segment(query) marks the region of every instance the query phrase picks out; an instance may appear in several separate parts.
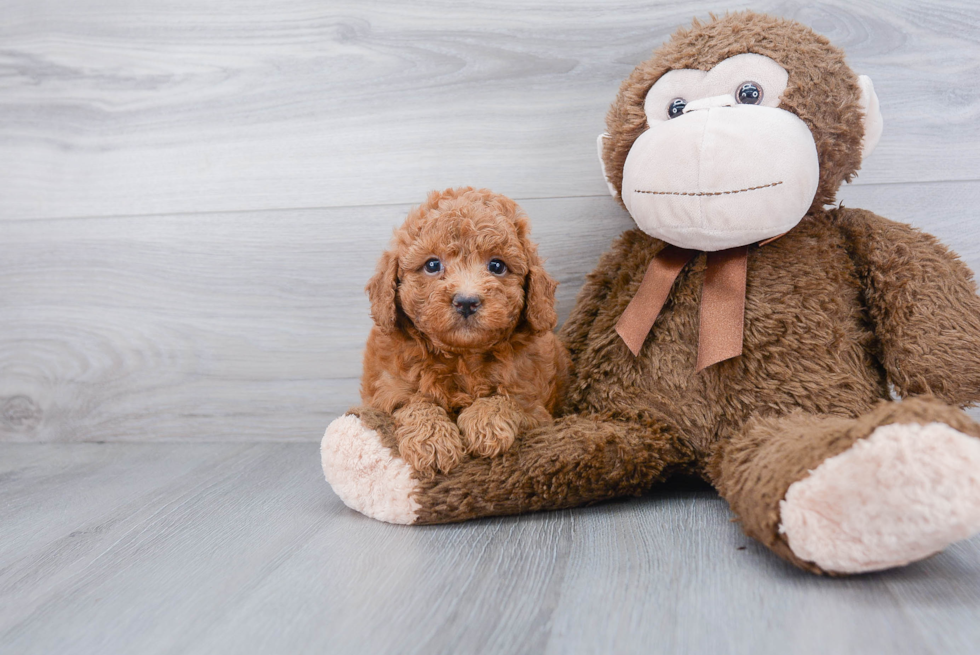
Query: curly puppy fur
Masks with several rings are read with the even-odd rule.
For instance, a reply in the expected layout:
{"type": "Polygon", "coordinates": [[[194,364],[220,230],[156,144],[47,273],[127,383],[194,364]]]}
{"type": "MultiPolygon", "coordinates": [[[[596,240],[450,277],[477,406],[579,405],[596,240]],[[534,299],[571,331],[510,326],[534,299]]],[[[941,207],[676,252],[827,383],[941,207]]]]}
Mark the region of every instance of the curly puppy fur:
{"type": "Polygon", "coordinates": [[[549,423],[568,369],[568,355],[553,332],[557,319],[554,306],[556,282],[546,273],[530,235],[528,219],[515,201],[487,190],[467,187],[431,193],[425,203],[412,210],[380,261],[376,273],[367,286],[374,323],[366,348],[360,396],[365,404],[393,414],[395,437],[400,455],[424,477],[453,469],[467,453],[489,458],[509,449],[518,433],[549,423]],[[461,296],[478,299],[477,310],[466,316],[455,304],[461,296]],[[488,271],[488,263],[496,258],[506,264],[503,275],[488,271]],[[436,275],[425,270],[426,262],[437,258],[441,265],[436,275]]]}

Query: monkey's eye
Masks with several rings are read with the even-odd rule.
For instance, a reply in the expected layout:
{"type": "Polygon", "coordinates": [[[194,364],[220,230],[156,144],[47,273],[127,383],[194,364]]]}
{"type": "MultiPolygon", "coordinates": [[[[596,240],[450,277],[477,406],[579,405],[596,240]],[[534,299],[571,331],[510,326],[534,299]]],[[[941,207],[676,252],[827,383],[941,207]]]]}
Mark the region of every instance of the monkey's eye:
{"type": "Polygon", "coordinates": [[[763,96],[763,90],[761,86],[754,82],[749,81],[741,84],[738,88],[735,95],[738,103],[743,104],[756,105],[761,103],[763,96]]]}
{"type": "Polygon", "coordinates": [[[437,258],[431,258],[425,262],[424,266],[424,270],[427,274],[431,275],[435,275],[439,273],[442,269],[441,261],[437,258]]]}
{"type": "Polygon", "coordinates": [[[668,107],[667,111],[669,120],[682,115],[687,103],[685,99],[681,98],[677,98],[672,100],[668,107]]]}
{"type": "Polygon", "coordinates": [[[494,275],[498,276],[502,276],[507,273],[507,269],[506,264],[502,261],[496,258],[489,261],[487,267],[489,272],[494,275]]]}

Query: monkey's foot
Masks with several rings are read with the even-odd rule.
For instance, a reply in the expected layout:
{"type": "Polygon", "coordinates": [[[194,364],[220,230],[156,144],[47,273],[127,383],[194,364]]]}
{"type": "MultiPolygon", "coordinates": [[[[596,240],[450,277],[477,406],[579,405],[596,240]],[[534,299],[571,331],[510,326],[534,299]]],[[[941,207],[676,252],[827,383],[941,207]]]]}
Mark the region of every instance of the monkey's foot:
{"type": "Polygon", "coordinates": [[[349,507],[372,518],[391,523],[412,524],[416,519],[420,505],[412,498],[419,484],[412,476],[412,468],[385,446],[377,432],[364,426],[358,417],[348,414],[335,419],[327,428],[321,444],[321,461],[326,480],[344,503],[349,507]]]}
{"type": "Polygon", "coordinates": [[[878,427],[868,438],[857,441],[851,448],[822,462],[809,476],[792,484],[780,504],[781,528],[794,555],[832,572],[853,573],[873,571],[907,564],[938,552],[951,544],[980,532],[980,440],[962,433],[940,422],[925,424],[891,424],[878,427]]]}

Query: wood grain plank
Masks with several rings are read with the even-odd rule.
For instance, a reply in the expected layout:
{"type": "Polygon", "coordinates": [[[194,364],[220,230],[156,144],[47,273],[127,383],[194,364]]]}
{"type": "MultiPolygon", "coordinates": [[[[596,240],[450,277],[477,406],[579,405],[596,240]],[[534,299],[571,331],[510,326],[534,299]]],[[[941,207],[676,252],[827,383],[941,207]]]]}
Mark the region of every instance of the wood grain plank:
{"type": "MultiPolygon", "coordinates": [[[[743,536],[721,500],[710,490],[688,487],[664,489],[647,497],[575,510],[422,528],[394,526],[372,521],[344,507],[322,480],[314,444],[0,444],[2,469],[17,476],[15,494],[37,484],[42,497],[79,496],[64,508],[45,500],[3,533],[21,545],[0,555],[0,651],[22,653],[286,653],[290,652],[495,653],[705,653],[973,653],[980,634],[980,538],[964,542],[926,561],[896,571],[839,579],[818,578],[788,566],[743,536]],[[133,489],[128,500],[117,493],[124,483],[133,489]],[[55,523],[58,529],[38,533],[36,525],[55,523]]],[[[0,478],[0,512],[5,505],[11,482],[0,478]]]]}
{"type": "MultiPolygon", "coordinates": [[[[101,513],[93,521],[80,516],[75,530],[50,542],[36,538],[31,556],[7,563],[0,578],[0,596],[6,605],[0,621],[0,642],[6,652],[103,652],[107,638],[115,634],[120,644],[114,652],[126,652],[124,644],[138,634],[141,646],[130,652],[153,652],[179,636],[193,634],[194,626],[207,619],[210,609],[265,573],[264,567],[274,567],[278,552],[292,548],[330,516],[330,512],[309,513],[302,506],[303,485],[286,485],[306,461],[315,462],[315,447],[273,451],[267,447],[223,445],[224,455],[219,463],[213,457],[199,456],[196,476],[176,476],[164,488],[147,493],[141,484],[131,484],[132,501],[116,509],[105,503],[97,487],[84,509],[96,506],[101,513]],[[259,532],[263,537],[250,543],[243,541],[259,532]],[[281,515],[271,531],[268,519],[281,515]]],[[[188,459],[200,446],[184,444],[177,449],[116,446],[105,450],[125,463],[155,455],[160,469],[175,459],[188,459]]],[[[60,486],[62,494],[85,492],[69,475],[60,486]]],[[[63,508],[34,510],[35,521],[63,508]]],[[[115,484],[110,470],[101,477],[106,490],[115,484]]]]}
{"type": "Polygon", "coordinates": [[[3,538],[0,542],[0,561],[9,562],[38,557],[37,542],[53,542],[68,535],[61,543],[66,553],[76,550],[83,533],[75,533],[80,522],[88,525],[86,532],[104,534],[115,526],[113,520],[103,520],[108,515],[147,512],[152,504],[164,505],[180,493],[174,490],[197,468],[202,467],[206,470],[246,451],[249,445],[209,444],[188,444],[187,449],[105,449],[93,444],[67,449],[58,444],[13,444],[4,448],[0,466],[0,523],[3,527],[3,538]],[[39,514],[46,518],[38,522],[39,514]]]}
{"type": "MultiPolygon", "coordinates": [[[[361,352],[371,323],[363,288],[395,225],[403,220],[409,206],[381,207],[218,215],[0,223],[0,295],[7,304],[0,321],[0,439],[28,441],[255,439],[316,440],[330,419],[358,401],[361,352]]],[[[561,308],[566,315],[586,272],[615,235],[630,223],[608,198],[534,201],[526,209],[542,218],[535,234],[562,285],[561,308]]]]}
{"type": "MultiPolygon", "coordinates": [[[[908,619],[908,615],[946,614],[952,631],[970,620],[961,618],[978,602],[959,589],[947,589],[942,572],[973,567],[973,541],[942,555],[931,589],[939,589],[946,602],[932,611],[908,600],[918,592],[893,581],[904,573],[924,584],[928,576],[920,565],[880,576],[833,580],[806,575],[778,559],[727,521],[726,504],[709,490],[677,496],[667,491],[662,497],[622,505],[618,520],[600,522],[598,530],[582,531],[569,559],[547,653],[575,652],[753,653],[788,652],[805,654],[862,652],[927,653],[933,632],[908,619]]],[[[967,627],[964,634],[949,641],[950,652],[968,652],[976,632],[967,627]]]]}
{"type": "MultiPolygon", "coordinates": [[[[357,402],[361,352],[370,324],[367,301],[362,290],[391,231],[407,214],[408,205],[393,206],[130,218],[0,222],[0,371],[0,441],[182,440],[317,440],[329,420],[357,402]]],[[[559,279],[559,310],[564,320],[586,275],[614,237],[633,223],[609,197],[523,200],[550,271],[559,279]]],[[[937,183],[933,184],[850,186],[842,194],[846,206],[860,206],[920,226],[954,246],[974,269],[980,268],[980,237],[973,227],[980,200],[980,183],[937,183]]]]}
{"type": "Polygon", "coordinates": [[[972,0],[768,1],[748,2],[618,0],[610,3],[503,0],[459,4],[450,0],[355,2],[351,0],[212,3],[178,0],[132,3],[125,0],[4,0],[0,5],[0,220],[410,203],[428,188],[477,183],[523,199],[604,194],[593,142],[621,80],[675,29],[709,13],[747,7],[801,20],[846,49],[854,69],[874,77],[886,123],[881,145],[862,173],[858,184],[980,179],[980,9],[972,0]]]}

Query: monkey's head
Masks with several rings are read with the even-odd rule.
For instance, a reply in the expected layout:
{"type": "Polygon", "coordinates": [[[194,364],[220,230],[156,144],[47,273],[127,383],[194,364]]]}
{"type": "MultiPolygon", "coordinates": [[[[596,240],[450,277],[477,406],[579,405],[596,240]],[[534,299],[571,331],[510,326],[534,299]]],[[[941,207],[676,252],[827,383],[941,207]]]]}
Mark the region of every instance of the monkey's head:
{"type": "Polygon", "coordinates": [[[609,186],[644,232],[680,247],[712,251],[750,244],[784,233],[800,222],[808,212],[832,203],[842,182],[851,179],[879,140],[882,121],[871,80],[855,74],[845,63],[844,54],[825,39],[800,23],[744,11],[679,31],[624,81],[607,117],[607,133],[599,137],[600,160],[609,186]]]}

